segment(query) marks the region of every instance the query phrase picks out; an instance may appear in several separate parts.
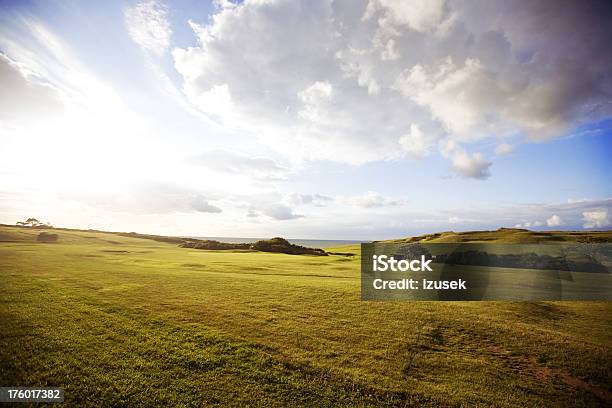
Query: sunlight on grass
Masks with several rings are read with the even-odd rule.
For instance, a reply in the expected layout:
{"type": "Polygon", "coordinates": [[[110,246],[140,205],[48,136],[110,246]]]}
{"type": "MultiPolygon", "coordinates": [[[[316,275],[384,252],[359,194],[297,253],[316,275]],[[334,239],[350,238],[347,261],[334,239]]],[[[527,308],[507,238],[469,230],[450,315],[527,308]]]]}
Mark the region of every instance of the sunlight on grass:
{"type": "MultiPolygon", "coordinates": [[[[252,252],[202,251],[154,241],[94,232],[60,231],[58,243],[36,243],[35,231],[4,227],[0,231],[0,261],[2,300],[0,350],[2,383],[7,385],[66,386],[66,400],[74,405],[91,406],[104,399],[110,405],[196,405],[207,404],[268,406],[281,405],[326,406],[411,405],[540,406],[553,399],[557,406],[585,406],[601,404],[611,381],[610,333],[612,310],[609,302],[360,302],[359,256],[335,255],[316,257],[252,252]],[[570,379],[577,379],[595,388],[584,387],[570,379]]],[[[356,246],[328,249],[332,252],[359,253],[356,246]]]]}

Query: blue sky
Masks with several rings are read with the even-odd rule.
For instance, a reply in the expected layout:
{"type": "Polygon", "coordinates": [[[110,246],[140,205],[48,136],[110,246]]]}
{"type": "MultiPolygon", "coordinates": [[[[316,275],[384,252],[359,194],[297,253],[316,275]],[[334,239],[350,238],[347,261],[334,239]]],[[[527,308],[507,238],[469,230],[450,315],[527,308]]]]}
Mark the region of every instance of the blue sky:
{"type": "Polygon", "coordinates": [[[487,2],[487,7],[457,1],[399,2],[388,0],[346,1],[252,1],[240,2],[144,1],[118,2],[21,1],[0,3],[0,222],[11,223],[33,215],[61,226],[206,236],[285,236],[295,238],[348,239],[380,239],[444,230],[494,229],[514,226],[535,229],[605,229],[610,227],[612,127],[612,61],[606,46],[605,14],[576,4],[571,13],[553,7],[512,9],[507,2],[487,2]],[[573,39],[560,41],[570,31],[573,39]]]}

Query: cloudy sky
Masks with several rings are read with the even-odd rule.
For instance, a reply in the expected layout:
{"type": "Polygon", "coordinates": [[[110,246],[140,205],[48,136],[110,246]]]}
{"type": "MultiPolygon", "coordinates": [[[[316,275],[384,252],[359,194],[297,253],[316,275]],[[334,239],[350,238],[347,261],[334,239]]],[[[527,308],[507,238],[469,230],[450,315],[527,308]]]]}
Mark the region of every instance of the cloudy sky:
{"type": "Polygon", "coordinates": [[[84,1],[0,1],[0,222],[12,224],[31,215],[59,226],[145,232],[175,235],[344,239],[379,239],[446,230],[491,229],[516,226],[534,229],[608,229],[612,221],[612,25],[612,11],[606,1],[310,0],[180,1],[84,1]]]}

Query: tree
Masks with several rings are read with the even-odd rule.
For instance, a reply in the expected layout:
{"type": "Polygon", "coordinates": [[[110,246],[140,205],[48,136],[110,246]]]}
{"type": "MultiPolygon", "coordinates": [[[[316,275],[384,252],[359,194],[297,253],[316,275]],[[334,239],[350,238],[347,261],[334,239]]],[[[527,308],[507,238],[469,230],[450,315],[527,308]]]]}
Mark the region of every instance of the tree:
{"type": "Polygon", "coordinates": [[[30,217],[32,218],[29,218],[25,221],[26,225],[29,225],[33,227],[41,225],[41,223],[38,219],[34,218],[30,217]]]}
{"type": "Polygon", "coordinates": [[[32,227],[47,227],[52,228],[52,225],[48,222],[44,223],[35,218],[31,217],[24,221],[20,221],[15,224],[19,226],[32,227]]]}

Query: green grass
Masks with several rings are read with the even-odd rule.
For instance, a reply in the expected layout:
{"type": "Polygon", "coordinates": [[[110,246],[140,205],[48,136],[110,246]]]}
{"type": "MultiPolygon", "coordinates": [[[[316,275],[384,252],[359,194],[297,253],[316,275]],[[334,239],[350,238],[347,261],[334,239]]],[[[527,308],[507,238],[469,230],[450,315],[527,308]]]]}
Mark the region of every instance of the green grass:
{"type": "Polygon", "coordinates": [[[385,241],[394,243],[411,242],[417,241],[431,243],[458,243],[477,242],[517,244],[546,243],[581,242],[612,242],[612,231],[532,231],[524,229],[514,228],[501,228],[494,231],[478,231],[456,232],[450,231],[423,235],[415,237],[385,241]]]}
{"type": "MultiPolygon", "coordinates": [[[[58,243],[36,243],[37,230],[0,227],[0,247],[0,386],[64,386],[69,406],[463,406],[601,406],[609,402],[612,379],[612,304],[603,302],[360,302],[359,256],[314,257],[250,252],[207,251],[179,248],[167,243],[95,232],[60,230],[58,243]]],[[[332,252],[359,252],[358,246],[328,249],[332,252]]]]}

